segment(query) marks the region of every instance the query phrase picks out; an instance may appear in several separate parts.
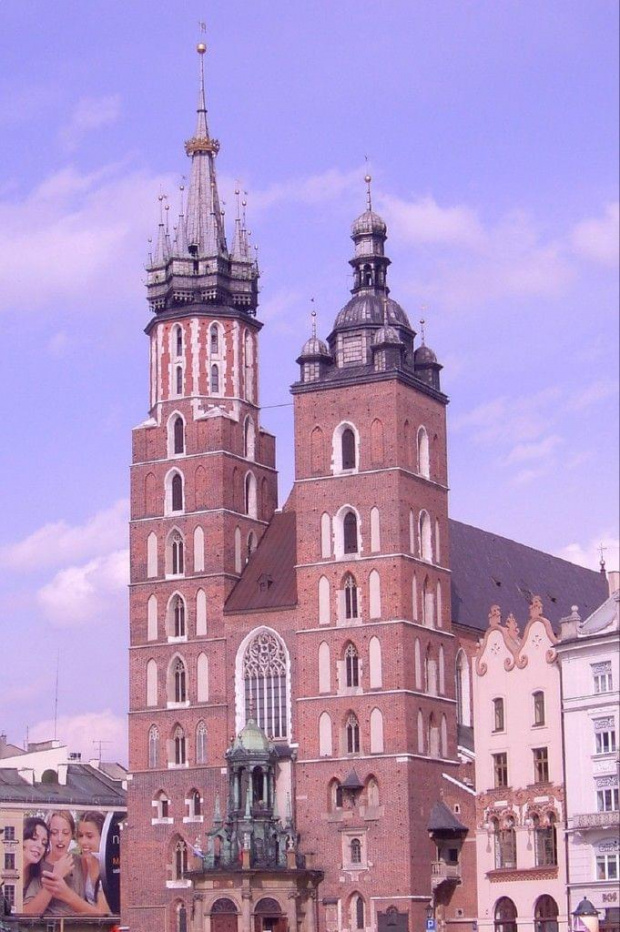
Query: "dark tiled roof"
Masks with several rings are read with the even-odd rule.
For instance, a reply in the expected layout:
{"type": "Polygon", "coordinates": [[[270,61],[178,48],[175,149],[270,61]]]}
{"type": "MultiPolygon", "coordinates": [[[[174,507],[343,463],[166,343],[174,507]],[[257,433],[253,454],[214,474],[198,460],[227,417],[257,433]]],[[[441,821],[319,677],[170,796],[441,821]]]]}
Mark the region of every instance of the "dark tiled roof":
{"type": "Polygon", "coordinates": [[[539,595],[543,602],[543,613],[557,630],[560,619],[570,613],[571,606],[577,604],[581,617],[586,617],[607,598],[608,592],[606,578],[598,572],[586,569],[551,555],[497,535],[450,519],[450,533],[452,576],[452,619],[455,624],[486,631],[491,604],[499,605],[505,618],[512,611],[520,624],[528,619],[528,608],[532,595],[539,595]]]}
{"type": "Polygon", "coordinates": [[[225,606],[225,612],[250,611],[291,607],[297,605],[297,593],[295,568],[296,558],[296,516],[292,510],[275,514],[256,550],[250,559],[241,577],[229,596],[225,606]]]}
{"type": "Polygon", "coordinates": [[[443,802],[439,802],[434,804],[429,817],[429,822],[427,828],[428,832],[439,832],[446,831],[458,833],[464,833],[468,831],[467,827],[463,825],[443,802]]]}
{"type": "Polygon", "coordinates": [[[66,784],[52,783],[36,783],[32,785],[21,777],[15,768],[0,768],[0,802],[25,802],[55,804],[66,803],[83,806],[117,806],[123,809],[126,804],[124,791],[119,783],[110,779],[91,765],[68,765],[66,784]]]}
{"type": "MultiPolygon", "coordinates": [[[[601,574],[484,530],[451,520],[450,525],[452,572],[452,619],[455,624],[481,631],[486,630],[490,605],[499,604],[504,618],[512,611],[520,624],[527,620],[529,603],[533,595],[541,595],[545,613],[556,629],[561,618],[569,614],[572,604],[578,605],[581,618],[589,616],[608,596],[607,582],[601,574]]],[[[293,510],[275,514],[259,545],[226,602],[226,612],[245,612],[293,607],[297,602],[295,565],[296,561],[296,527],[295,514],[293,510]]]]}

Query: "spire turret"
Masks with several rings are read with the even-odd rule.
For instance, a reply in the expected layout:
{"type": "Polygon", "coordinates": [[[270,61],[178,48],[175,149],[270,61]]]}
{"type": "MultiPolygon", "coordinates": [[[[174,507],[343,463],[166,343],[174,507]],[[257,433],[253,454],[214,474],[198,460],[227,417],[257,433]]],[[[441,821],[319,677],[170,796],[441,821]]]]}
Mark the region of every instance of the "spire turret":
{"type": "Polygon", "coordinates": [[[233,252],[229,254],[225,233],[223,204],[219,197],[215,161],[220,148],[218,140],[210,136],[207,117],[204,66],[206,45],[200,42],[197,47],[199,58],[199,85],[195,133],[185,144],[185,150],[191,162],[186,204],[182,203],[173,239],[166,223],[161,219],[155,252],[149,260],[147,284],[149,304],[158,313],[183,304],[208,304],[240,311],[255,316],[258,300],[258,265],[251,255],[245,223],[245,200],[243,215],[238,217],[233,252]]]}

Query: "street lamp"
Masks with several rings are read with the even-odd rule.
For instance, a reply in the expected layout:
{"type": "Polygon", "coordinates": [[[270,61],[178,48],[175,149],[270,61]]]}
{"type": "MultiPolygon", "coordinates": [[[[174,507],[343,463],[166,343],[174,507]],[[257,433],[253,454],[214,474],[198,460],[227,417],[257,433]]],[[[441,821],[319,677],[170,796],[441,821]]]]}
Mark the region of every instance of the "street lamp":
{"type": "Polygon", "coordinates": [[[572,915],[581,922],[588,932],[599,932],[599,912],[585,896],[580,902],[572,915]]]}

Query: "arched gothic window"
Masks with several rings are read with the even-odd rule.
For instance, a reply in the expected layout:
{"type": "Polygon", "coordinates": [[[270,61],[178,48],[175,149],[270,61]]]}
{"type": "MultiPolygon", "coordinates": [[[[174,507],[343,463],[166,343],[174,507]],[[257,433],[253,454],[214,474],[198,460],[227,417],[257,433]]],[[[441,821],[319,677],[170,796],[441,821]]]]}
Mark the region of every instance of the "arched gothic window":
{"type": "Polygon", "coordinates": [[[219,354],[220,350],[219,330],[218,325],[215,323],[211,325],[209,333],[210,345],[210,352],[213,356],[219,354]]]}
{"type": "Polygon", "coordinates": [[[196,729],[196,750],[195,754],[196,760],[196,764],[207,764],[207,729],[205,723],[201,720],[196,729]]]}
{"type": "Polygon", "coordinates": [[[177,725],[175,728],[173,735],[173,759],[175,764],[180,766],[186,764],[186,743],[185,734],[181,726],[177,725]]]}
{"type": "Polygon", "coordinates": [[[355,433],[349,428],[345,428],[342,433],[341,438],[342,470],[354,469],[356,466],[356,452],[355,433]]]}
{"type": "Polygon", "coordinates": [[[190,819],[198,817],[202,814],[202,802],[200,794],[198,790],[194,789],[190,791],[188,807],[190,819]]]}
{"type": "Polygon", "coordinates": [[[159,741],[160,739],[159,730],[156,725],[152,725],[149,730],[148,735],[148,767],[154,769],[158,767],[159,763],[159,741]]]}
{"type": "Polygon", "coordinates": [[[365,928],[365,910],[364,901],[362,897],[358,895],[355,901],[355,927],[357,930],[361,930],[365,928]]]}
{"type": "Polygon", "coordinates": [[[424,427],[420,427],[418,434],[418,473],[425,478],[430,478],[430,463],[429,440],[427,432],[424,427]]]}
{"type": "Polygon", "coordinates": [[[171,480],[171,510],[174,512],[179,512],[183,510],[183,480],[180,473],[174,473],[171,480]]]}
{"type": "Polygon", "coordinates": [[[344,581],[344,614],[346,620],[355,619],[359,617],[359,604],[357,583],[353,574],[347,574],[344,581]]]}
{"type": "Polygon", "coordinates": [[[350,860],[351,864],[361,864],[362,860],[362,847],[361,842],[359,838],[353,838],[350,843],[350,860]]]}
{"type": "Polygon", "coordinates": [[[185,665],[180,657],[177,657],[173,663],[172,674],[172,684],[173,690],[172,701],[179,703],[187,701],[186,671],[185,665]]]}
{"type": "Polygon", "coordinates": [[[188,870],[188,863],[187,844],[180,838],[175,845],[174,854],[174,876],[176,880],[183,880],[188,870]]]}
{"type": "Polygon", "coordinates": [[[172,600],[170,608],[169,631],[170,636],[179,638],[186,636],[186,627],[185,604],[183,598],[179,595],[175,595],[172,600]]]}
{"type": "Polygon", "coordinates": [[[357,518],[354,512],[348,511],[345,515],[343,521],[343,550],[345,554],[358,552],[358,537],[357,518]]]}
{"type": "Polygon", "coordinates": [[[245,691],[245,721],[253,717],[270,738],[287,738],[287,661],[283,645],[273,632],[262,630],[255,635],[246,648],[243,659],[243,675],[245,691]]]}
{"type": "Polygon", "coordinates": [[[182,395],[183,391],[183,370],[182,366],[175,366],[175,391],[176,395],[182,395]]]}
{"type": "Polygon", "coordinates": [[[177,416],[174,421],[173,428],[173,449],[175,454],[182,454],[185,450],[184,425],[183,419],[179,416],[177,416]]]}
{"type": "Polygon", "coordinates": [[[359,656],[356,648],[351,642],[346,647],[344,656],[345,662],[345,679],[347,687],[359,687],[359,656]]]}
{"type": "Polygon", "coordinates": [[[182,575],[184,572],[184,542],[180,532],[174,531],[169,539],[168,560],[167,571],[172,575],[182,575]]]}
{"type": "Polygon", "coordinates": [[[360,750],[360,732],[358,720],[354,713],[350,713],[346,721],[345,727],[346,747],[346,753],[351,754],[357,754],[360,750]]]}
{"type": "Polygon", "coordinates": [[[178,357],[182,356],[183,352],[183,332],[181,326],[177,325],[175,328],[174,337],[174,341],[175,355],[178,357]]]}

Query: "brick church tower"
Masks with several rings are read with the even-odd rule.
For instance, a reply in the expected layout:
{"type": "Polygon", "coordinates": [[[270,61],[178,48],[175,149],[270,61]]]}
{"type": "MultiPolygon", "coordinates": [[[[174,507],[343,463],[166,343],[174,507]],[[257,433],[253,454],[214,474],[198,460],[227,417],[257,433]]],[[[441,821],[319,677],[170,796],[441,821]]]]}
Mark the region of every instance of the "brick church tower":
{"type": "Polygon", "coordinates": [[[185,204],[172,231],[164,198],[156,245],[147,270],[151,382],[149,418],[134,431],[131,496],[130,784],[123,847],[123,918],[133,932],[378,932],[420,930],[430,898],[440,908],[455,891],[446,857],[457,856],[465,829],[439,798],[458,768],[454,681],[455,640],[451,628],[445,397],[440,388],[440,365],[429,347],[419,345],[404,309],[391,298],[387,282],[386,225],[372,209],[369,177],[367,208],[353,225],[353,295],[337,316],[326,344],[313,333],[300,352],[300,380],[294,384],[296,478],[283,511],[276,511],[275,439],[260,428],[258,400],[258,272],[239,207],[232,249],[228,249],[214,168],[219,144],[207,130],[202,45],[196,134],[185,144],[192,168],[185,204]],[[249,771],[228,780],[225,763],[252,733],[270,777],[253,796],[249,771]],[[216,841],[225,857],[216,864],[216,841]]]}
{"type": "Polygon", "coordinates": [[[439,858],[427,830],[444,771],[456,773],[456,726],[454,704],[454,638],[451,632],[445,397],[440,391],[438,360],[426,345],[414,350],[415,334],[402,307],[391,298],[387,284],[386,225],[372,209],[368,176],[368,207],[351,227],[354,244],[352,297],[337,316],[326,345],[314,332],[299,355],[300,380],[294,385],[296,476],[293,499],[297,525],[297,581],[299,598],[297,696],[299,754],[297,766],[297,824],[304,829],[306,846],[315,851],[326,874],[322,889],[326,929],[422,929],[431,886],[430,861],[439,858]]]}
{"type": "Polygon", "coordinates": [[[186,201],[173,232],[169,231],[168,206],[162,209],[156,246],[147,268],[147,291],[152,317],[146,329],[150,342],[150,407],[148,419],[134,431],[131,480],[130,693],[129,739],[131,779],[129,794],[130,817],[124,839],[123,890],[126,914],[133,931],[169,928],[164,914],[171,899],[191,884],[185,877],[192,852],[186,841],[203,835],[203,799],[211,799],[222,784],[221,768],[229,742],[227,652],[223,626],[223,605],[274,512],[277,500],[274,439],[260,428],[258,400],[258,336],[261,326],[257,318],[258,268],[251,253],[243,216],[237,216],[232,250],[227,247],[215,168],[219,143],[210,136],[207,121],[203,67],[205,46],[199,44],[200,82],[195,135],[184,145],[192,166],[186,201]]]}

